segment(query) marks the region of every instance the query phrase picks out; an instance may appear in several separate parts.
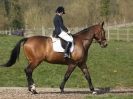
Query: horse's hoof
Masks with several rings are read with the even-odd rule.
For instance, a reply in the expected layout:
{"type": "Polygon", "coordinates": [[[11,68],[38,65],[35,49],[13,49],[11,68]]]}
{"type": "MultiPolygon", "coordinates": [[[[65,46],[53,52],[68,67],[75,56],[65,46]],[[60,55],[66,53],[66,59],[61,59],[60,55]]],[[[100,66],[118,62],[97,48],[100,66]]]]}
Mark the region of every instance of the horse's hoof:
{"type": "Polygon", "coordinates": [[[62,88],[61,91],[62,95],[64,92],[64,90],[62,88]]]}
{"type": "Polygon", "coordinates": [[[64,90],[62,90],[61,93],[62,95],[64,92],[64,90]]]}
{"type": "Polygon", "coordinates": [[[95,91],[93,91],[92,94],[95,95],[98,93],[95,91]]]}
{"type": "Polygon", "coordinates": [[[35,91],[37,90],[32,90],[32,94],[39,94],[35,91]]]}

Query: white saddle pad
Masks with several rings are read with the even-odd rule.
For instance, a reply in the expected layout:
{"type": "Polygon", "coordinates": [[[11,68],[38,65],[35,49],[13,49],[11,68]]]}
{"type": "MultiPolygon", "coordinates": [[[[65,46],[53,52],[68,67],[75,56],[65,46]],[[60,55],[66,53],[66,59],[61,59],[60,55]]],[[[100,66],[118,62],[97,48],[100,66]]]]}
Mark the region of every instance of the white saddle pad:
{"type": "MultiPolygon", "coordinates": [[[[66,49],[62,48],[60,39],[59,38],[55,38],[51,37],[52,38],[53,46],[53,50],[56,52],[64,52],[65,50],[66,49]]],[[[72,41],[72,46],[71,46],[70,51],[71,53],[74,49],[74,45],[72,41]]]]}

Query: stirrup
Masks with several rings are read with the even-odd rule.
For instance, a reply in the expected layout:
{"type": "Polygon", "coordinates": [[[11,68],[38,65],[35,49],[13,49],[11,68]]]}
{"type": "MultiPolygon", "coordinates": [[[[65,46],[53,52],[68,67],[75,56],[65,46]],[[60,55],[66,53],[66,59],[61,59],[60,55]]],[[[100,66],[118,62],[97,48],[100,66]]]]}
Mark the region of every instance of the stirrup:
{"type": "Polygon", "coordinates": [[[69,58],[69,56],[66,52],[64,55],[64,58],[69,58]]]}

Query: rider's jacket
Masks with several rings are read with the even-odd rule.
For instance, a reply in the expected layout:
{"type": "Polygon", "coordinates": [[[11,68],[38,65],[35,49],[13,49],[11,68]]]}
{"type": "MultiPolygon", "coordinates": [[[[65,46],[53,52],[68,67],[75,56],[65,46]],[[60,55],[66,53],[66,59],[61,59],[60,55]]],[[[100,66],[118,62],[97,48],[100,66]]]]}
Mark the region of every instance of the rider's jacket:
{"type": "Polygon", "coordinates": [[[53,21],[55,27],[54,34],[52,34],[58,36],[60,34],[62,30],[66,32],[68,32],[68,29],[64,26],[62,17],[61,16],[56,14],[53,21]]]}

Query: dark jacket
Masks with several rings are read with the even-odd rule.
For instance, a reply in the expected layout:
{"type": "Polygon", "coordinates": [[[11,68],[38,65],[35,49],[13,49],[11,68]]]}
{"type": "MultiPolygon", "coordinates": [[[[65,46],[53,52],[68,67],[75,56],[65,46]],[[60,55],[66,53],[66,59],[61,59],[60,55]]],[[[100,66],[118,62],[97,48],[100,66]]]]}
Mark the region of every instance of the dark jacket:
{"type": "Polygon", "coordinates": [[[68,32],[68,29],[64,26],[62,17],[56,14],[53,21],[54,23],[55,29],[53,33],[53,36],[57,37],[61,32],[61,29],[66,32],[68,32]]]}

